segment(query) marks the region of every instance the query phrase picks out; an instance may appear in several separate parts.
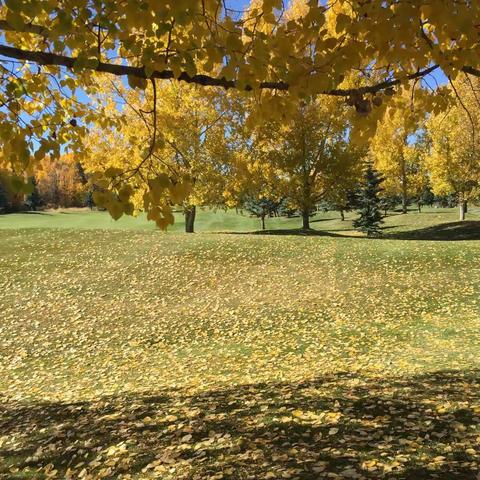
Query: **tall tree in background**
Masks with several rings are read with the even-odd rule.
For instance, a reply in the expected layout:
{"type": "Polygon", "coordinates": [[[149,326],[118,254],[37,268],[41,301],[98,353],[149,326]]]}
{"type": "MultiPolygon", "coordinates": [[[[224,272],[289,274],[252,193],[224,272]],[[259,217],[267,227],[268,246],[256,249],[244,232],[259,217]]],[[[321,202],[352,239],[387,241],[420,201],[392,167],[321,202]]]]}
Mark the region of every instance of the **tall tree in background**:
{"type": "Polygon", "coordinates": [[[381,209],[381,199],[379,195],[382,191],[381,185],[384,180],[382,176],[373,167],[369,162],[364,173],[363,180],[358,193],[359,217],[354,222],[354,227],[365,234],[369,237],[381,235],[381,229],[380,225],[383,223],[381,209]]]}
{"type": "Polygon", "coordinates": [[[335,99],[316,99],[312,98],[299,104],[295,112],[281,124],[267,126],[264,135],[264,149],[268,152],[267,159],[279,171],[279,185],[283,194],[300,213],[302,218],[302,228],[310,229],[310,216],[317,203],[345,191],[358,171],[359,159],[349,148],[346,138],[348,125],[342,103],[335,99]]]}
{"type": "Polygon", "coordinates": [[[480,140],[479,136],[480,116],[479,90],[480,82],[477,78],[464,77],[451,84],[451,106],[447,113],[441,113],[432,116],[427,123],[428,134],[430,138],[431,146],[430,154],[426,156],[426,162],[430,175],[433,191],[436,195],[445,195],[453,192],[457,196],[459,208],[459,219],[464,221],[468,202],[479,196],[480,169],[480,140]]]}
{"type": "Polygon", "coordinates": [[[375,168],[385,177],[384,190],[388,196],[400,195],[402,212],[407,213],[409,197],[414,196],[417,191],[417,174],[420,169],[419,157],[416,153],[412,137],[420,128],[425,111],[418,97],[424,96],[424,92],[419,89],[413,92],[405,91],[394,99],[386,110],[384,117],[371,143],[370,152],[373,158],[375,168]]]}
{"type": "MultiPolygon", "coordinates": [[[[197,206],[215,206],[222,204],[229,152],[225,139],[225,113],[222,109],[222,98],[213,90],[201,89],[196,86],[168,82],[148,92],[146,97],[121,85],[105,81],[102,95],[98,95],[98,102],[105,105],[109,116],[116,119],[114,126],[107,129],[100,126],[94,127],[87,138],[88,150],[81,163],[93,179],[101,172],[115,178],[125,169],[130,172],[125,201],[130,202],[132,211],[151,211],[148,217],[156,221],[160,227],[173,223],[172,204],[180,205],[184,210],[186,232],[193,232],[197,206]],[[118,100],[124,104],[120,112],[117,107],[118,100]],[[156,138],[154,143],[149,143],[152,135],[156,138]]],[[[113,210],[121,208],[119,197],[112,195],[108,203],[113,210]]],[[[105,193],[98,192],[94,195],[98,201],[105,193]]]]}

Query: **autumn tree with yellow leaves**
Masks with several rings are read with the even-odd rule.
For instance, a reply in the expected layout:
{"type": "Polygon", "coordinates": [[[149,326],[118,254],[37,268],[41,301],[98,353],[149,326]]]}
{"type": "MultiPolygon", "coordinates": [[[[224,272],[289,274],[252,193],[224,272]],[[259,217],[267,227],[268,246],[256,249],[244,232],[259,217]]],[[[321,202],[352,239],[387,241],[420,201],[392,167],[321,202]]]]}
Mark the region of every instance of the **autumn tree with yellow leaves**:
{"type": "MultiPolygon", "coordinates": [[[[97,98],[98,103],[103,105],[109,118],[115,119],[115,123],[107,128],[97,124],[86,138],[87,148],[82,162],[87,171],[96,177],[106,174],[114,177],[126,169],[130,172],[127,185],[130,201],[129,212],[118,211],[118,215],[143,210],[149,212],[149,217],[163,227],[173,222],[172,208],[176,204],[181,206],[185,213],[186,232],[193,232],[196,208],[200,206],[214,206],[223,202],[225,171],[229,156],[226,140],[226,117],[221,97],[215,90],[200,89],[196,86],[167,82],[154,91],[148,89],[145,95],[104,79],[103,90],[97,98]],[[161,209],[150,209],[152,201],[158,203],[163,194],[161,209]],[[150,95],[154,95],[154,104],[152,108],[150,95]],[[150,144],[151,136],[156,140],[150,144]]],[[[106,192],[99,188],[95,194],[95,201],[104,203],[106,192]]],[[[105,203],[108,209],[119,208],[114,197],[105,203]]]]}
{"type": "Polygon", "coordinates": [[[379,127],[370,145],[370,153],[376,169],[381,173],[385,180],[382,186],[386,195],[399,196],[401,200],[402,213],[407,213],[409,198],[416,195],[419,188],[419,182],[422,178],[421,171],[420,156],[415,145],[415,135],[419,134],[425,114],[424,105],[418,97],[424,97],[422,89],[417,89],[410,91],[405,91],[392,100],[386,110],[379,127]]]}
{"type": "Polygon", "coordinates": [[[289,200],[289,204],[300,212],[302,219],[302,229],[310,229],[310,216],[317,203],[328,198],[332,198],[340,192],[345,184],[353,184],[352,180],[357,178],[361,168],[360,158],[349,147],[347,140],[347,126],[344,102],[335,98],[329,99],[312,98],[299,104],[295,113],[277,124],[269,123],[260,128],[265,162],[277,172],[277,189],[289,200]]]}
{"type": "Polygon", "coordinates": [[[479,197],[480,173],[480,141],[479,137],[480,117],[480,83],[478,79],[467,76],[451,84],[451,104],[448,110],[431,117],[427,124],[428,133],[430,140],[430,150],[426,156],[426,162],[430,175],[434,193],[439,194],[455,193],[458,198],[460,220],[464,220],[468,202],[479,197]]]}
{"type": "MultiPolygon", "coordinates": [[[[393,94],[398,86],[424,79],[442,69],[453,81],[461,72],[480,77],[480,61],[477,51],[478,26],[480,22],[480,4],[467,0],[445,0],[441,2],[398,0],[375,0],[364,2],[345,0],[304,2],[295,15],[285,15],[286,5],[282,0],[261,0],[239,12],[221,0],[184,0],[169,3],[150,0],[101,0],[67,0],[60,5],[56,0],[21,1],[9,0],[0,7],[1,53],[0,92],[0,142],[2,150],[0,169],[12,172],[12,185],[19,191],[28,189],[25,182],[42,159],[58,157],[66,149],[81,155],[87,130],[94,122],[104,128],[112,127],[103,108],[93,108],[90,102],[78,97],[80,91],[93,98],[102,87],[97,72],[113,77],[127,77],[130,88],[148,92],[146,96],[153,102],[152,90],[161,88],[162,80],[173,80],[205,87],[236,89],[255,101],[260,115],[251,115],[257,121],[266,114],[280,120],[285,112],[294,111],[298,102],[310,96],[345,98],[358,117],[352,117],[351,139],[366,141],[375,131],[378,122],[375,107],[382,92],[393,94]],[[354,74],[362,78],[355,84],[344,83],[354,74]]],[[[149,160],[156,148],[156,138],[152,135],[144,152],[133,169],[126,164],[96,179],[105,205],[114,216],[131,212],[131,177],[141,182],[139,165],[149,160]]],[[[188,192],[181,179],[169,174],[156,183],[146,184],[150,199],[146,204],[150,216],[164,226],[171,214],[165,206],[168,201],[185,200],[188,192]]],[[[430,98],[426,109],[437,112],[446,107],[441,87],[430,98]]]]}
{"type": "Polygon", "coordinates": [[[221,97],[221,93],[211,89],[201,89],[197,86],[169,83],[163,85],[159,92],[157,112],[159,124],[163,126],[159,133],[163,146],[162,157],[176,175],[187,180],[190,186],[190,193],[183,201],[186,232],[193,233],[196,210],[197,206],[214,206],[223,205],[223,193],[225,186],[225,175],[228,169],[229,153],[226,138],[227,130],[225,105],[221,97]]]}

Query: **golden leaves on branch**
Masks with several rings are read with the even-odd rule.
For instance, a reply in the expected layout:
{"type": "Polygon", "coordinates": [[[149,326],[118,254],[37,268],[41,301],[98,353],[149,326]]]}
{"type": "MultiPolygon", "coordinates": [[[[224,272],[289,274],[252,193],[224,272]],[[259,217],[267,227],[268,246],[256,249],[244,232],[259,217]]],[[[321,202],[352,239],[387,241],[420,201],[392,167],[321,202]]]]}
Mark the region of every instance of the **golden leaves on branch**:
{"type": "MultiPolygon", "coordinates": [[[[13,62],[2,79],[0,140],[4,146],[2,162],[18,174],[25,174],[46,155],[59,156],[66,145],[80,153],[87,125],[108,126],[103,105],[93,112],[75,98],[76,91],[83,90],[92,95],[105,93],[96,71],[126,77],[130,88],[140,96],[148,97],[148,79],[175,79],[194,84],[206,89],[212,86],[244,90],[258,101],[247,121],[254,125],[272,119],[286,122],[299,103],[310,97],[325,95],[344,97],[361,118],[352,118],[350,139],[365,145],[375,131],[388,96],[412,83],[420,84],[440,68],[453,79],[461,72],[478,73],[479,63],[476,47],[480,10],[475,2],[444,1],[432,8],[432,2],[385,1],[355,2],[340,0],[332,2],[261,0],[253,2],[241,11],[234,11],[218,0],[201,1],[187,0],[172,3],[132,0],[121,2],[106,0],[103,10],[82,0],[75,7],[67,6],[60,13],[54,2],[25,2],[9,0],[1,10],[0,29],[5,33],[1,53],[13,62]],[[79,125],[69,130],[65,128],[71,118],[79,118],[79,125]]],[[[132,211],[130,203],[117,200],[118,193],[108,194],[95,196],[107,205],[115,218],[132,211]]],[[[441,87],[423,105],[436,113],[446,106],[441,87]]],[[[172,202],[188,195],[177,187],[171,187],[172,202]]],[[[129,159],[121,158],[126,168],[130,169],[129,159]]],[[[215,168],[209,165],[208,175],[213,177],[215,168]]],[[[137,190],[134,207],[143,193],[137,190]]],[[[154,218],[167,218],[156,211],[154,218]]],[[[148,177],[155,177],[160,171],[154,170],[148,177]]],[[[200,203],[209,196],[203,192],[200,203]]]]}
{"type": "MultiPolygon", "coordinates": [[[[173,225],[174,219],[172,207],[176,204],[181,204],[191,192],[191,184],[187,179],[175,180],[163,173],[153,178],[149,179],[143,194],[143,209],[147,214],[147,218],[154,221],[160,229],[165,230],[168,225],[173,225]]],[[[123,214],[133,215],[135,211],[135,206],[132,198],[135,193],[135,188],[128,181],[128,177],[122,169],[111,167],[104,172],[93,174],[90,181],[94,189],[93,198],[96,205],[106,208],[112,217],[117,221],[123,214]]]]}

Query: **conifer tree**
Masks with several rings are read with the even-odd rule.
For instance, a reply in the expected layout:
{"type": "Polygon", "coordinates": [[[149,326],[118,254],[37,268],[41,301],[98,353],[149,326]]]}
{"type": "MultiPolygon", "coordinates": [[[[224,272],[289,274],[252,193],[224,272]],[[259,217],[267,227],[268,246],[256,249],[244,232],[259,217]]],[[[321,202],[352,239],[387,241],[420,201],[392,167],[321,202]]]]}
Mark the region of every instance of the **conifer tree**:
{"type": "Polygon", "coordinates": [[[37,182],[34,176],[32,176],[31,179],[31,184],[33,188],[31,192],[32,193],[29,193],[26,199],[26,203],[29,209],[36,211],[38,207],[42,205],[42,200],[38,189],[37,182]]]}
{"type": "Polygon", "coordinates": [[[0,178],[0,214],[4,213],[8,210],[9,204],[9,197],[7,189],[5,187],[0,178]]]}
{"type": "Polygon", "coordinates": [[[250,213],[261,220],[262,230],[266,229],[265,221],[265,217],[273,215],[274,211],[279,207],[280,203],[268,198],[261,197],[263,198],[247,197],[243,203],[243,207],[250,213]]]}
{"type": "Polygon", "coordinates": [[[421,206],[425,205],[432,206],[435,200],[435,196],[429,184],[428,184],[424,186],[417,199],[418,209],[420,213],[421,207],[421,206]]]}
{"type": "Polygon", "coordinates": [[[358,201],[360,217],[354,221],[354,227],[358,230],[365,233],[369,237],[381,235],[381,229],[380,225],[383,223],[381,210],[382,206],[379,194],[382,190],[380,186],[384,179],[373,167],[369,162],[366,168],[361,186],[358,195],[358,201]]]}

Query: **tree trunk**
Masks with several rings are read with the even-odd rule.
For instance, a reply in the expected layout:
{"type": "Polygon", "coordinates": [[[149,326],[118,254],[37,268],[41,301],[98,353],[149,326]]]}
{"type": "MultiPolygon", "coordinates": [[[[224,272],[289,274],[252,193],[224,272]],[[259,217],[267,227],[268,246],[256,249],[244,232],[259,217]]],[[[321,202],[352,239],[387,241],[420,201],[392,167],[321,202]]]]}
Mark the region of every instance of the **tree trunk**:
{"type": "Polygon", "coordinates": [[[407,209],[408,200],[407,197],[406,189],[402,187],[402,214],[406,214],[408,210],[407,209]]]}
{"type": "Polygon", "coordinates": [[[305,230],[309,230],[310,228],[310,219],[309,212],[307,211],[302,211],[302,228],[305,230]]]}
{"type": "Polygon", "coordinates": [[[407,183],[407,179],[406,164],[404,160],[403,159],[402,166],[402,176],[401,180],[402,192],[402,214],[406,214],[408,210],[407,209],[408,200],[407,183]]]}
{"type": "Polygon", "coordinates": [[[185,232],[188,233],[194,233],[194,225],[196,214],[196,206],[193,205],[185,209],[185,232]]]}
{"type": "Polygon", "coordinates": [[[261,218],[262,230],[265,230],[266,229],[265,224],[265,215],[261,215],[261,218]]]}
{"type": "Polygon", "coordinates": [[[419,213],[421,213],[421,203],[417,203],[417,208],[419,213]]]}
{"type": "Polygon", "coordinates": [[[341,220],[342,221],[346,220],[345,219],[344,210],[340,210],[341,220]]]}
{"type": "Polygon", "coordinates": [[[464,221],[465,219],[465,215],[467,212],[467,202],[465,201],[460,201],[459,204],[459,215],[460,221],[464,221]]]}

